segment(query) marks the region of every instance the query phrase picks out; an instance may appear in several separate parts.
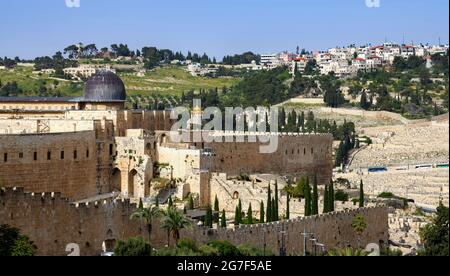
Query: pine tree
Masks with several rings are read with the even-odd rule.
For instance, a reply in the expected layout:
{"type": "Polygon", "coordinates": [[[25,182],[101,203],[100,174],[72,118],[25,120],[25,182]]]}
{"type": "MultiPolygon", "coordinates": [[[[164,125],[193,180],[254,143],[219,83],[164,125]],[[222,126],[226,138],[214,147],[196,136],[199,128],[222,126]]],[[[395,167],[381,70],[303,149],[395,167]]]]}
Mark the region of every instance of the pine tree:
{"type": "Polygon", "coordinates": [[[323,213],[325,214],[329,212],[329,192],[328,185],[325,185],[325,188],[323,202],[323,213]]]}
{"type": "Polygon", "coordinates": [[[278,188],[278,184],[276,180],[275,185],[275,199],[274,214],[275,212],[274,217],[275,215],[274,219],[275,221],[279,221],[279,205],[278,188]]]}
{"type": "Polygon", "coordinates": [[[335,210],[335,199],[334,184],[332,180],[331,179],[329,194],[329,212],[334,212],[335,210]]]}
{"type": "Polygon", "coordinates": [[[265,221],[265,212],[264,203],[265,202],[261,201],[260,206],[260,223],[264,223],[265,221]]]}
{"type": "Polygon", "coordinates": [[[226,217],[225,210],[222,211],[221,222],[221,226],[222,228],[226,228],[227,227],[226,222],[226,217]]]}
{"type": "Polygon", "coordinates": [[[219,212],[220,214],[219,201],[217,195],[215,196],[214,209],[214,213],[215,211],[214,217],[214,221],[215,223],[219,223],[219,212]]]}
{"type": "Polygon", "coordinates": [[[252,223],[253,225],[253,220],[252,207],[250,202],[247,214],[247,224],[251,225],[252,223]]]}
{"type": "Polygon", "coordinates": [[[290,196],[288,192],[287,196],[286,209],[286,219],[289,220],[290,218],[290,196]]]}
{"type": "Polygon", "coordinates": [[[362,208],[365,206],[364,189],[363,181],[361,179],[360,186],[360,190],[359,203],[359,207],[362,208]]]}
{"type": "Polygon", "coordinates": [[[318,189],[317,176],[314,177],[313,190],[312,199],[311,214],[314,215],[318,215],[319,211],[318,202],[318,189]]]}
{"type": "Polygon", "coordinates": [[[271,218],[272,212],[272,207],[271,192],[271,188],[269,183],[268,193],[267,206],[266,216],[267,216],[266,222],[272,222],[272,216],[271,218]]]}

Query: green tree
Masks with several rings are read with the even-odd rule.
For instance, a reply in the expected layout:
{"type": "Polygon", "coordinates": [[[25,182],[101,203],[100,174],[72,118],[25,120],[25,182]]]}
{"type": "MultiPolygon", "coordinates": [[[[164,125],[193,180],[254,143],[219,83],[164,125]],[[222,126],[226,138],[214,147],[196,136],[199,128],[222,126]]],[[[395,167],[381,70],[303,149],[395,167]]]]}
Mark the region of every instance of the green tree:
{"type": "Polygon", "coordinates": [[[309,184],[309,178],[306,178],[306,182],[304,194],[305,196],[305,208],[304,215],[307,216],[311,216],[312,206],[312,201],[311,188],[309,184]]]}
{"type": "Polygon", "coordinates": [[[168,202],[168,207],[173,207],[173,201],[171,196],[170,195],[168,202]]]}
{"type": "Polygon", "coordinates": [[[221,226],[222,228],[226,228],[227,226],[226,221],[226,217],[225,210],[222,211],[221,222],[221,226]]]}
{"type": "Polygon", "coordinates": [[[250,202],[247,214],[247,224],[251,225],[252,223],[253,225],[253,215],[251,203],[250,202]]]}
{"type": "Polygon", "coordinates": [[[313,188],[312,200],[311,213],[313,215],[318,215],[319,213],[318,200],[319,202],[318,189],[317,176],[314,177],[313,188]]]}
{"type": "Polygon", "coordinates": [[[242,216],[243,211],[242,208],[242,204],[241,199],[239,199],[238,206],[238,221],[240,225],[243,221],[242,216]]]}
{"type": "Polygon", "coordinates": [[[16,240],[12,248],[11,249],[11,256],[14,257],[30,257],[34,256],[36,251],[36,247],[33,244],[29,239],[28,237],[21,235],[18,240],[16,240]]]}
{"type": "Polygon", "coordinates": [[[329,212],[329,192],[328,185],[325,185],[324,195],[323,202],[323,212],[324,214],[329,212]]]}
{"type": "Polygon", "coordinates": [[[148,208],[139,208],[131,215],[130,219],[139,219],[140,221],[144,221],[145,224],[147,228],[148,239],[149,243],[151,241],[152,227],[155,219],[161,217],[162,213],[158,206],[151,206],[148,208]]]}
{"type": "Polygon", "coordinates": [[[275,199],[274,211],[275,215],[274,213],[274,219],[275,221],[279,221],[279,199],[278,192],[279,194],[278,189],[278,183],[276,180],[275,185],[275,197],[274,201],[275,199]]]}
{"type": "Polygon", "coordinates": [[[215,223],[219,223],[219,216],[220,212],[219,201],[217,195],[215,196],[214,209],[214,213],[215,211],[214,217],[214,221],[215,223]]]}
{"type": "Polygon", "coordinates": [[[334,184],[332,180],[331,179],[329,190],[329,202],[328,209],[329,207],[329,212],[334,212],[335,210],[335,197],[334,184]]]}
{"type": "Polygon", "coordinates": [[[358,215],[353,219],[351,227],[358,235],[360,235],[366,230],[367,226],[366,222],[365,221],[365,217],[361,215],[358,215]]]}
{"type": "Polygon", "coordinates": [[[190,195],[189,198],[189,204],[188,206],[189,210],[193,210],[195,208],[194,203],[194,201],[192,195],[190,195]]]}
{"type": "Polygon", "coordinates": [[[260,206],[260,223],[264,223],[265,221],[265,210],[264,203],[265,202],[261,201],[260,206]]]}
{"type": "Polygon", "coordinates": [[[168,235],[168,245],[170,245],[170,235],[171,233],[177,245],[180,238],[180,231],[183,229],[188,228],[192,226],[192,222],[181,212],[174,207],[169,207],[163,214],[161,221],[161,228],[167,231],[168,235]]]}
{"type": "Polygon", "coordinates": [[[205,221],[205,227],[212,228],[213,226],[213,220],[212,209],[209,205],[206,212],[205,221]]]}
{"type": "Polygon", "coordinates": [[[437,209],[437,213],[432,223],[428,225],[421,230],[420,235],[424,243],[425,250],[424,250],[423,254],[427,256],[449,256],[449,208],[444,206],[442,202],[437,209]]]}
{"type": "Polygon", "coordinates": [[[365,110],[368,110],[370,108],[371,104],[369,100],[368,99],[366,92],[362,92],[360,103],[360,107],[365,110]]]}
{"type": "Polygon", "coordinates": [[[288,192],[287,196],[286,207],[286,219],[289,220],[290,218],[290,196],[288,192]]]}
{"type": "Polygon", "coordinates": [[[133,257],[151,256],[152,250],[151,246],[141,237],[136,237],[134,238],[130,238],[129,240],[125,241],[118,241],[115,247],[114,252],[114,256],[126,257],[134,256],[133,257]]]}
{"type": "Polygon", "coordinates": [[[35,253],[37,248],[29,239],[29,238],[21,234],[19,229],[8,225],[0,225],[0,257],[15,256],[33,256],[35,253]]]}
{"type": "Polygon", "coordinates": [[[272,218],[272,206],[271,191],[271,187],[269,183],[268,191],[267,208],[266,215],[267,217],[266,222],[268,222],[268,223],[273,221],[272,218]]]}
{"type": "Polygon", "coordinates": [[[364,189],[363,181],[361,179],[360,186],[360,190],[359,203],[359,207],[362,208],[365,206],[364,189]]]}
{"type": "Polygon", "coordinates": [[[236,226],[240,224],[239,219],[240,215],[239,208],[237,205],[235,209],[235,214],[234,225],[236,226]]]}

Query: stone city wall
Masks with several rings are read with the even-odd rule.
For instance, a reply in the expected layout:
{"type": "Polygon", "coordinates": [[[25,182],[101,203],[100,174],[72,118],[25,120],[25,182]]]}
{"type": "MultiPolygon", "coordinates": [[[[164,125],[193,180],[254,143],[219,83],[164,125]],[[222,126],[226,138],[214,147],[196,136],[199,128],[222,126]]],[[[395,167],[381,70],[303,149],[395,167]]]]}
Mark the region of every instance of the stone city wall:
{"type": "MultiPolygon", "coordinates": [[[[38,247],[38,255],[68,255],[65,251],[67,244],[74,243],[79,244],[81,255],[100,255],[103,242],[110,246],[106,249],[111,250],[115,241],[121,240],[140,235],[146,236],[145,228],[140,226],[139,222],[130,220],[130,216],[136,209],[136,205],[132,204],[127,200],[102,200],[87,203],[73,204],[58,194],[34,194],[24,193],[23,189],[6,188],[0,191],[0,223],[20,228],[38,247]]],[[[244,244],[263,249],[265,243],[267,251],[278,255],[283,238],[287,255],[303,255],[303,231],[313,233],[317,239],[329,249],[349,246],[356,247],[364,247],[370,243],[382,244],[386,245],[388,241],[388,207],[375,207],[369,208],[333,213],[306,218],[302,218],[273,223],[248,226],[239,226],[233,229],[208,230],[202,227],[195,226],[181,232],[181,238],[190,238],[200,245],[213,240],[227,240],[237,245],[244,244]],[[360,234],[356,233],[351,226],[354,218],[358,215],[362,215],[367,225],[366,230],[360,234]]],[[[159,227],[159,223],[155,222],[151,238],[153,247],[162,248],[167,244],[167,233],[159,227]]],[[[306,246],[311,253],[313,249],[309,240],[306,246]]]]}
{"type": "Polygon", "coordinates": [[[7,135],[0,135],[0,186],[5,187],[24,187],[26,191],[33,192],[47,192],[52,191],[61,192],[63,195],[72,199],[80,199],[95,195],[97,194],[96,183],[97,171],[97,156],[95,135],[94,131],[85,131],[87,132],[67,133],[37,134],[7,135]]]}
{"type": "Polygon", "coordinates": [[[19,228],[23,234],[28,236],[37,247],[37,255],[44,256],[65,256],[69,254],[66,250],[67,244],[76,243],[79,247],[81,256],[97,256],[101,254],[103,241],[107,243],[107,250],[112,250],[115,241],[127,239],[134,236],[145,235],[145,228],[142,232],[139,223],[130,219],[131,214],[136,210],[136,206],[132,204],[127,200],[102,200],[87,203],[71,204],[68,199],[61,197],[60,193],[36,193],[32,194],[24,192],[22,188],[7,188],[0,191],[0,224],[7,224],[19,228]]]}
{"type": "Polygon", "coordinates": [[[244,142],[224,143],[206,143],[204,148],[211,148],[215,155],[212,164],[212,172],[218,172],[225,173],[231,176],[235,176],[244,173],[253,174],[255,173],[278,174],[282,173],[297,176],[308,176],[312,179],[316,175],[320,185],[328,184],[332,176],[332,145],[333,139],[331,135],[325,134],[310,135],[296,134],[268,134],[269,135],[278,135],[278,146],[276,152],[270,154],[260,153],[260,149],[261,143],[244,142]]]}

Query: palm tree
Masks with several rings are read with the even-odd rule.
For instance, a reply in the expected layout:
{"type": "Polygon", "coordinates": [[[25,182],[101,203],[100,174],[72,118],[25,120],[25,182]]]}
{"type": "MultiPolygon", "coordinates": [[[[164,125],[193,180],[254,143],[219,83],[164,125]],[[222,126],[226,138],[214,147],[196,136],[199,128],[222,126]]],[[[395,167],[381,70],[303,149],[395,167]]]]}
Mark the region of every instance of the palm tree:
{"type": "Polygon", "coordinates": [[[131,215],[130,219],[138,219],[145,222],[146,226],[147,226],[148,236],[148,241],[151,242],[151,237],[153,221],[161,216],[162,213],[158,206],[151,206],[148,208],[144,208],[142,207],[138,209],[131,215]]]}
{"type": "Polygon", "coordinates": [[[360,246],[360,242],[361,236],[366,229],[367,228],[367,224],[365,221],[365,217],[361,215],[358,215],[353,219],[351,227],[356,233],[358,237],[358,246],[360,246]]]}
{"type": "Polygon", "coordinates": [[[192,226],[192,222],[180,211],[173,207],[169,207],[164,213],[161,219],[161,227],[168,232],[168,247],[170,244],[170,235],[171,233],[174,239],[177,245],[180,238],[180,232],[181,230],[192,226]]]}

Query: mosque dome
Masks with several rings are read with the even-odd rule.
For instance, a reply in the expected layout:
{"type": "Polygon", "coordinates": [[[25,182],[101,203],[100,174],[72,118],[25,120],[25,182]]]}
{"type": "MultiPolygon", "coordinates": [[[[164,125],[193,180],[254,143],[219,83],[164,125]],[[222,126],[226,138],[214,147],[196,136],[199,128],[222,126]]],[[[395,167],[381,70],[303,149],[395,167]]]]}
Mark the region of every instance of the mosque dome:
{"type": "Polygon", "coordinates": [[[84,101],[91,102],[122,102],[126,101],[126,91],[125,86],[123,82],[117,75],[110,71],[102,70],[90,78],[87,82],[85,88],[84,101]]]}

